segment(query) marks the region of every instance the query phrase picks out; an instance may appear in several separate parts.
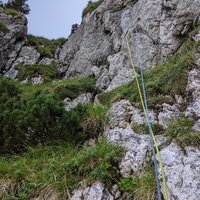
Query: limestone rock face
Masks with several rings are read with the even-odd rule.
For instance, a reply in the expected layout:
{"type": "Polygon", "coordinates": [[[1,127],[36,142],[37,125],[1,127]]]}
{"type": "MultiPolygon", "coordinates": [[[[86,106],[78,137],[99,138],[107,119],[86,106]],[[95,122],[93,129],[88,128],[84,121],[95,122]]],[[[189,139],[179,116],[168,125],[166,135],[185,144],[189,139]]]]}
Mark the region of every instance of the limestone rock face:
{"type": "Polygon", "coordinates": [[[24,40],[27,33],[27,21],[26,17],[22,16],[16,16],[8,15],[4,14],[3,10],[0,10],[0,21],[5,24],[9,31],[5,33],[4,33],[0,31],[0,73],[3,74],[8,71],[11,67],[13,62],[14,62],[24,43],[24,40]]]}
{"type": "MultiPolygon", "coordinates": [[[[126,36],[129,29],[130,31],[129,38],[131,49],[133,56],[133,62],[137,68],[140,62],[145,69],[150,68],[162,61],[167,57],[171,55],[176,51],[183,41],[183,36],[187,34],[191,26],[199,21],[199,10],[200,4],[199,0],[139,0],[115,0],[105,0],[96,10],[84,17],[82,22],[75,34],[71,35],[61,49],[58,57],[64,67],[62,69],[65,73],[65,77],[76,76],[89,76],[93,74],[98,75],[93,71],[94,67],[99,68],[100,73],[97,79],[97,84],[100,90],[104,90],[109,91],[117,87],[126,83],[134,78],[132,68],[128,59],[128,55],[126,41],[126,36]],[[105,70],[101,71],[103,65],[105,70]]],[[[194,39],[199,39],[197,34],[194,39]]]]}
{"type": "Polygon", "coordinates": [[[189,72],[188,81],[187,90],[189,94],[190,97],[189,104],[186,110],[185,115],[191,117],[200,117],[200,70],[196,69],[194,69],[189,72]]]}
{"type": "MultiPolygon", "coordinates": [[[[131,127],[132,119],[133,117],[137,122],[141,120],[141,115],[136,116],[134,112],[139,110],[134,108],[128,100],[122,100],[122,101],[114,103],[110,109],[108,113],[110,120],[109,124],[106,131],[106,136],[110,142],[122,146],[127,150],[125,155],[122,159],[120,166],[120,172],[122,176],[137,175],[151,158],[151,150],[150,139],[149,135],[139,134],[134,132],[131,127]]],[[[160,146],[165,145],[166,139],[162,136],[156,136],[157,141],[160,146]]],[[[145,123],[143,117],[142,119],[142,123],[145,123]]],[[[140,110],[139,113],[143,113],[140,110]]]]}
{"type": "Polygon", "coordinates": [[[71,200],[114,200],[114,198],[109,192],[102,184],[97,182],[90,187],[88,187],[83,189],[75,190],[73,193],[73,197],[72,195],[71,200]]]}
{"type": "Polygon", "coordinates": [[[69,111],[70,110],[76,107],[79,103],[83,104],[87,104],[87,103],[91,102],[93,95],[90,93],[85,93],[80,95],[76,98],[77,99],[72,100],[68,98],[67,97],[64,101],[65,105],[65,109],[69,111]]]}
{"type": "Polygon", "coordinates": [[[169,195],[169,200],[200,200],[200,175],[199,177],[200,171],[200,151],[192,147],[186,147],[185,151],[186,151],[184,155],[184,152],[175,144],[171,144],[171,145],[165,148],[161,151],[161,156],[163,163],[166,177],[169,195]]]}

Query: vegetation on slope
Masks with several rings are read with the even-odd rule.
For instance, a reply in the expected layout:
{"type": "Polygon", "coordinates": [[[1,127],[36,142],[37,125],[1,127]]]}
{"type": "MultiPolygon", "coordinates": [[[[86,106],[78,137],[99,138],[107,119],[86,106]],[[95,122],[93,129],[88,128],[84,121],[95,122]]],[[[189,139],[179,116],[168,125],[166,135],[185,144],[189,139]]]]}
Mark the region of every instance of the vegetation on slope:
{"type": "Polygon", "coordinates": [[[48,82],[53,80],[54,79],[58,78],[58,72],[56,67],[52,65],[37,64],[29,65],[24,65],[20,64],[15,67],[18,71],[17,79],[20,81],[22,81],[26,79],[30,82],[32,78],[38,77],[40,75],[44,80],[44,82],[48,82]]]}
{"type": "MultiPolygon", "coordinates": [[[[145,73],[145,82],[148,98],[149,107],[154,108],[157,103],[163,103],[161,102],[171,103],[173,102],[173,98],[175,94],[181,95],[185,96],[186,92],[185,91],[187,83],[188,72],[193,66],[193,61],[196,50],[198,43],[189,38],[170,59],[163,64],[152,69],[146,72],[145,73]]],[[[133,102],[140,102],[138,91],[135,80],[128,84],[120,87],[110,92],[102,93],[98,96],[99,101],[104,105],[108,105],[115,101],[123,98],[128,99],[133,102]]]]}
{"type": "Polygon", "coordinates": [[[42,37],[32,36],[34,35],[28,35],[28,38],[27,45],[34,46],[36,49],[41,55],[41,57],[47,57],[52,58],[54,56],[55,50],[63,44],[66,40],[65,38],[52,39],[52,40],[42,37]]]}
{"type": "Polygon", "coordinates": [[[156,188],[156,184],[154,172],[154,167],[152,163],[149,163],[140,176],[133,176],[121,178],[119,185],[121,190],[126,193],[124,199],[128,199],[147,200],[155,200],[157,199],[156,188]]]}
{"type": "Polygon", "coordinates": [[[0,32],[7,33],[9,32],[9,29],[7,27],[4,22],[0,21],[0,32]]]}
{"type": "Polygon", "coordinates": [[[14,9],[8,8],[4,10],[4,13],[8,15],[17,16],[21,17],[22,15],[22,13],[14,9]]]}
{"type": "Polygon", "coordinates": [[[104,1],[102,0],[98,0],[96,1],[92,2],[94,1],[88,1],[88,3],[86,7],[85,7],[83,11],[82,16],[84,16],[89,13],[90,13],[96,9],[99,5],[102,5],[100,4],[104,1]]]}
{"type": "MultiPolygon", "coordinates": [[[[0,77],[0,130],[1,134],[0,143],[0,152],[20,152],[26,150],[30,146],[39,144],[43,144],[47,141],[56,140],[63,140],[76,143],[80,143],[90,138],[95,138],[102,132],[107,119],[106,115],[107,109],[99,106],[87,105],[80,105],[71,111],[65,111],[63,102],[60,98],[60,94],[56,92],[57,87],[71,85],[75,84],[75,80],[70,80],[64,83],[59,83],[53,87],[49,84],[50,91],[43,85],[39,88],[32,86],[26,86],[20,85],[21,87],[17,86],[14,81],[4,77],[0,77]],[[23,89],[27,87],[34,89],[27,95],[23,95],[26,93],[23,89]],[[42,86],[44,90],[40,90],[42,86]]],[[[84,83],[91,83],[89,79],[79,79],[78,84],[76,81],[76,88],[81,87],[81,90],[73,91],[74,87],[68,88],[69,94],[78,95],[80,91],[82,92],[84,88],[83,83],[87,90],[89,86],[84,83]]]]}
{"type": "Polygon", "coordinates": [[[21,97],[24,99],[25,99],[32,96],[35,93],[41,91],[56,95],[60,100],[63,100],[68,97],[68,98],[72,99],[76,98],[80,94],[89,92],[90,93],[94,93],[95,91],[95,79],[93,78],[78,78],[74,79],[67,79],[60,81],[53,82],[49,82],[39,85],[35,85],[35,86],[28,84],[19,84],[19,87],[22,91],[21,97]]]}
{"type": "Polygon", "coordinates": [[[189,118],[179,117],[181,118],[173,118],[170,123],[166,131],[165,132],[166,136],[168,136],[170,142],[174,139],[179,146],[183,148],[187,146],[194,146],[200,148],[200,132],[194,131],[192,128],[194,125],[195,124],[193,120],[189,118]]]}
{"type": "Polygon", "coordinates": [[[119,147],[107,143],[107,142],[103,137],[95,146],[82,148],[69,145],[69,143],[62,142],[46,145],[40,145],[33,149],[31,147],[27,153],[9,158],[0,158],[0,179],[12,180],[17,186],[11,194],[9,188],[6,188],[0,187],[0,195],[1,199],[16,199],[25,200],[43,193],[44,192],[54,192],[61,193],[64,197],[70,191],[78,187],[80,183],[83,179],[85,184],[89,184],[94,182],[99,181],[109,186],[116,182],[119,176],[117,169],[123,150],[119,147]]]}

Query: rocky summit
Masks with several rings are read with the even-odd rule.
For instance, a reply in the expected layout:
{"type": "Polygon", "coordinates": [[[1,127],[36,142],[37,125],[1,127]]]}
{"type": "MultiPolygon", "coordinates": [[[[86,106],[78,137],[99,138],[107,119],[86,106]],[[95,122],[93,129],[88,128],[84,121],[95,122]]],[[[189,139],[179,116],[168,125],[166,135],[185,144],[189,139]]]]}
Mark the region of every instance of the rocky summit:
{"type": "Polygon", "coordinates": [[[149,121],[155,136],[160,153],[164,170],[168,196],[164,194],[165,187],[158,153],[156,157],[162,200],[200,200],[200,0],[100,0],[95,2],[90,1],[84,10],[80,26],[67,38],[52,40],[27,34],[27,20],[23,13],[2,6],[0,12],[0,113],[0,162],[0,198],[4,200],[12,199],[29,200],[62,200],[66,199],[85,200],[158,200],[154,168],[151,138],[148,132],[146,116],[139,94],[136,79],[140,82],[142,74],[141,67],[144,73],[144,80],[147,97],[149,121]]]}

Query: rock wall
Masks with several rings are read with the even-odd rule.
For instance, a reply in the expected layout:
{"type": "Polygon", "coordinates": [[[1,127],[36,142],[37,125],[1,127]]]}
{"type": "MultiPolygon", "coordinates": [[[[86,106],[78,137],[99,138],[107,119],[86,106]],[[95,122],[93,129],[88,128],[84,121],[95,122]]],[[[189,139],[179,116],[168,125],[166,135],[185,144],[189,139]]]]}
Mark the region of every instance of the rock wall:
{"type": "Polygon", "coordinates": [[[127,48],[125,38],[128,30],[130,30],[130,42],[132,47],[133,59],[137,68],[140,62],[144,68],[148,69],[161,62],[167,57],[171,55],[178,49],[192,25],[196,24],[199,20],[200,10],[199,12],[200,2],[196,0],[114,0],[105,0],[96,10],[84,17],[81,25],[77,32],[68,38],[68,40],[60,50],[59,59],[63,64],[62,70],[64,71],[66,77],[77,76],[89,76],[95,74],[97,81],[97,87],[101,90],[105,89],[108,91],[131,80],[133,75],[128,58],[127,48]]]}

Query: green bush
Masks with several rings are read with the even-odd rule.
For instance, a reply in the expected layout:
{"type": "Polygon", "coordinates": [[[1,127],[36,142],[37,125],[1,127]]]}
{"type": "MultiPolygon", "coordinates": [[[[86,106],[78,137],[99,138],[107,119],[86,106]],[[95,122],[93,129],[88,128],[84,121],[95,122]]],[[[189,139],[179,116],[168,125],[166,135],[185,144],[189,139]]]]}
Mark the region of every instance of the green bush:
{"type": "Polygon", "coordinates": [[[69,79],[58,84],[54,89],[54,91],[56,94],[60,99],[64,99],[67,97],[73,99],[77,97],[79,95],[83,93],[88,93],[86,92],[93,93],[95,90],[95,79],[93,78],[78,78],[76,79],[69,79]]]}
{"type": "Polygon", "coordinates": [[[104,1],[102,0],[98,0],[94,2],[90,1],[88,1],[88,3],[86,7],[84,9],[82,15],[84,16],[88,13],[90,13],[96,9],[99,5],[102,5],[100,4],[104,1]]]}
{"type": "Polygon", "coordinates": [[[154,169],[153,164],[148,164],[144,171],[144,174],[139,176],[137,176],[125,177],[121,179],[119,184],[120,188],[124,193],[125,191],[125,199],[129,199],[146,200],[157,200],[156,187],[156,182],[154,173],[154,169]]]}
{"type": "Polygon", "coordinates": [[[108,109],[105,107],[98,105],[88,104],[86,110],[85,115],[84,113],[83,119],[81,123],[83,128],[83,132],[85,133],[88,138],[93,138],[97,137],[100,133],[103,133],[105,127],[108,122],[108,118],[107,113],[108,109]]]}
{"type": "Polygon", "coordinates": [[[22,15],[22,13],[16,10],[9,8],[8,8],[4,10],[4,13],[8,15],[17,16],[21,17],[22,15]]]}
{"type": "Polygon", "coordinates": [[[17,76],[18,80],[21,81],[25,80],[27,77],[29,81],[30,82],[32,78],[37,77],[40,75],[41,75],[45,82],[51,81],[52,79],[56,79],[58,76],[58,72],[56,67],[52,65],[37,64],[29,65],[24,65],[20,64],[16,66],[16,68],[19,72],[17,76]]]}
{"type": "Polygon", "coordinates": [[[3,179],[11,180],[18,186],[13,193],[10,188],[2,191],[0,186],[0,198],[5,197],[13,197],[13,199],[17,199],[24,200],[35,197],[39,194],[45,193],[49,190],[56,193],[60,193],[66,198],[66,190],[72,191],[74,189],[83,181],[88,184],[93,183],[96,181],[100,181],[104,183],[109,187],[119,179],[119,175],[117,171],[120,159],[123,153],[123,149],[119,147],[109,144],[103,137],[94,147],[85,147],[81,148],[76,146],[69,145],[69,143],[61,142],[45,145],[39,145],[35,148],[31,148],[25,153],[21,155],[16,155],[11,158],[7,157],[0,157],[0,180],[3,179]]]}
{"type": "Polygon", "coordinates": [[[4,22],[0,21],[0,31],[4,33],[8,33],[9,31],[9,30],[5,24],[4,22]]]}
{"type": "Polygon", "coordinates": [[[28,35],[28,39],[27,44],[28,45],[34,46],[41,55],[43,57],[47,57],[52,58],[54,56],[55,50],[63,44],[66,40],[65,38],[61,38],[49,40],[49,39],[43,37],[39,37],[31,35],[28,35]]]}
{"type": "Polygon", "coordinates": [[[60,101],[57,96],[48,92],[42,92],[38,91],[25,99],[21,99],[21,95],[24,94],[19,90],[14,81],[7,78],[1,77],[0,80],[0,129],[1,134],[0,143],[0,152],[17,152],[24,151],[28,146],[32,145],[36,145],[40,143],[44,144],[46,141],[55,140],[59,140],[61,139],[72,142],[77,143],[83,142],[87,138],[91,136],[83,132],[82,122],[87,112],[87,107],[81,106],[71,111],[65,111],[63,101],[60,101]]]}
{"type": "Polygon", "coordinates": [[[192,130],[193,125],[194,127],[194,122],[192,119],[188,118],[175,118],[173,119],[172,119],[168,127],[165,132],[166,135],[166,137],[167,135],[170,141],[171,142],[174,138],[178,144],[183,148],[187,146],[195,146],[199,148],[200,148],[200,132],[199,132],[192,130]]]}

